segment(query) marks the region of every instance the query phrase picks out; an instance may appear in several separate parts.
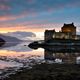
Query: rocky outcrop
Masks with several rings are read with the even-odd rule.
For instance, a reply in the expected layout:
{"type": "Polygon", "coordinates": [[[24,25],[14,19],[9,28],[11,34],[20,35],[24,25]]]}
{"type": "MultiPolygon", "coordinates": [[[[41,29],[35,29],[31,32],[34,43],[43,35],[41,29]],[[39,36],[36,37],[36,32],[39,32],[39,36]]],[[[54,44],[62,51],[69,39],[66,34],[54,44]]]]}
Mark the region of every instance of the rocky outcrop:
{"type": "Polygon", "coordinates": [[[5,43],[5,39],[4,41],[1,37],[0,40],[0,47],[4,45],[5,43]]]}

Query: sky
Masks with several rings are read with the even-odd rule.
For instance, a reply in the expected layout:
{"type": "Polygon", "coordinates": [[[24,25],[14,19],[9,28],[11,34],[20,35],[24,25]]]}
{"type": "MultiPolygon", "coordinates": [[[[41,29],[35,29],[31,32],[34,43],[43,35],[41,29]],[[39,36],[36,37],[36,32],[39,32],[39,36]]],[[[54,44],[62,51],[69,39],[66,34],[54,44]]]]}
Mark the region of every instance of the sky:
{"type": "Polygon", "coordinates": [[[74,23],[77,27],[77,31],[79,31],[80,23],[80,0],[0,0],[0,30],[1,34],[3,31],[3,33],[10,32],[22,31],[31,32],[35,32],[36,34],[42,32],[44,32],[46,28],[47,29],[54,29],[55,27],[56,31],[59,31],[61,27],[62,27],[64,23],[70,23],[74,22],[74,23]]]}

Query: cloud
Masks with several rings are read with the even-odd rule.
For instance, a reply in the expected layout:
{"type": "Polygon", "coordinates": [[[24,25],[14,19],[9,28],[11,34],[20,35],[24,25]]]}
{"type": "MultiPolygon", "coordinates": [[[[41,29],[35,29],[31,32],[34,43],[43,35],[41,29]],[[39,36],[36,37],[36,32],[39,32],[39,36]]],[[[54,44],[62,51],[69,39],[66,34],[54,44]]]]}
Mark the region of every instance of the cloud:
{"type": "Polygon", "coordinates": [[[23,13],[18,15],[13,15],[9,14],[0,16],[0,21],[5,21],[14,20],[22,18],[24,18],[26,14],[27,17],[27,13],[23,13]]]}
{"type": "Polygon", "coordinates": [[[46,11],[55,11],[61,9],[63,9],[67,7],[74,7],[72,8],[76,7],[80,7],[79,4],[80,6],[80,0],[0,0],[0,9],[5,11],[3,11],[3,13],[7,12],[8,13],[6,10],[9,10],[9,13],[15,15],[18,14],[20,14],[25,11],[30,14],[27,15],[31,14],[32,15],[31,13],[33,12],[34,13],[38,13],[39,11],[39,13],[43,11],[43,12],[46,11]]]}
{"type": "Polygon", "coordinates": [[[0,16],[0,21],[3,21],[12,20],[16,19],[16,17],[8,16],[9,15],[5,16],[0,16]]]}
{"type": "Polygon", "coordinates": [[[21,40],[28,40],[31,41],[29,39],[37,36],[33,33],[31,32],[25,32],[17,31],[15,32],[10,32],[6,33],[6,35],[15,37],[21,40]]]}
{"type": "Polygon", "coordinates": [[[36,28],[34,29],[43,28],[50,28],[58,26],[56,27],[60,26],[59,27],[63,25],[61,23],[49,22],[46,20],[33,20],[35,21],[31,20],[33,21],[27,21],[15,23],[0,23],[0,29],[4,28],[2,29],[8,28],[9,30],[17,30],[15,29],[19,30],[19,29],[24,30],[25,28],[25,30],[29,29],[33,29],[36,28]],[[14,29],[13,29],[13,28],[14,28],[14,29]]]}
{"type": "MultiPolygon", "coordinates": [[[[72,17],[74,17],[75,13],[73,12],[69,13],[71,14],[66,14],[70,12],[67,11],[65,12],[66,8],[71,10],[75,8],[79,8],[80,6],[80,0],[0,0],[0,30],[4,30],[5,31],[6,29],[7,33],[9,31],[16,31],[18,30],[25,31],[27,30],[32,31],[33,28],[33,31],[35,27],[35,31],[36,31],[42,28],[44,30],[46,28],[56,28],[56,29],[60,27],[63,26],[60,24],[63,23],[67,20],[68,20],[68,17],[71,16],[69,19],[72,20],[74,19],[72,17]],[[62,11],[64,11],[65,13],[63,13],[62,11]],[[60,11],[61,10],[61,12],[59,12],[57,11],[60,11]],[[58,22],[59,20],[61,23],[58,22]],[[67,15],[64,15],[65,14],[67,15]],[[73,16],[72,15],[73,13],[73,16]],[[57,25],[57,28],[56,27],[57,25]]],[[[80,13],[79,11],[78,13],[80,13]]]]}
{"type": "Polygon", "coordinates": [[[0,10],[10,10],[10,7],[6,5],[0,5],[0,10]]]}
{"type": "Polygon", "coordinates": [[[45,13],[43,12],[49,13],[54,12],[61,9],[67,8],[67,7],[72,9],[72,8],[76,7],[80,7],[80,0],[0,0],[0,21],[1,21],[16,20],[20,18],[24,18],[29,19],[28,16],[34,16],[32,18],[40,15],[40,13],[45,13]]]}

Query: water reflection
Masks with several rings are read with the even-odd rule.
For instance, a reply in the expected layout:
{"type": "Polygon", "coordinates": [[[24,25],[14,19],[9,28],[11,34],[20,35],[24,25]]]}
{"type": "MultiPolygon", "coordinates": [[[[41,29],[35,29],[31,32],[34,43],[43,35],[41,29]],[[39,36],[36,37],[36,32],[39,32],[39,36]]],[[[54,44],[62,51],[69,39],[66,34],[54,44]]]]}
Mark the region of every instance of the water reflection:
{"type": "Polygon", "coordinates": [[[30,49],[27,45],[30,43],[28,42],[22,42],[19,44],[14,43],[16,44],[14,45],[13,45],[9,43],[9,45],[10,45],[12,46],[8,46],[6,43],[6,46],[1,47],[0,52],[0,80],[3,76],[3,79],[5,75],[6,76],[11,73],[12,75],[13,71],[15,71],[21,68],[22,67],[29,67],[34,64],[39,62],[44,59],[44,52],[43,54],[44,50],[42,49],[34,50],[30,49]]]}
{"type": "Polygon", "coordinates": [[[49,47],[48,47],[45,49],[40,48],[36,50],[30,49],[27,45],[30,43],[28,42],[21,42],[21,43],[14,46],[10,46],[9,48],[6,44],[6,47],[3,46],[1,50],[0,48],[0,77],[1,77],[7,74],[9,72],[10,75],[10,72],[15,71],[22,67],[31,67],[29,66],[37,63],[41,63],[39,62],[44,61],[42,62],[51,61],[54,63],[78,63],[79,65],[80,61],[80,53],[76,51],[77,52],[73,52],[69,51],[71,52],[66,52],[66,50],[62,52],[63,51],[54,51],[54,49],[53,49],[49,47]],[[6,74],[4,74],[5,72],[6,74]]]}
{"type": "Polygon", "coordinates": [[[27,46],[29,43],[30,42],[6,42],[6,44],[1,47],[0,48],[2,50],[12,51],[19,52],[23,52],[32,51],[32,49],[27,46]]]}
{"type": "Polygon", "coordinates": [[[80,62],[80,53],[77,53],[77,50],[76,53],[66,53],[68,52],[61,53],[60,51],[60,53],[56,51],[56,52],[53,50],[49,50],[45,49],[44,52],[44,56],[45,60],[49,60],[59,63],[57,62],[62,63],[75,63],[79,64],[80,62]]]}

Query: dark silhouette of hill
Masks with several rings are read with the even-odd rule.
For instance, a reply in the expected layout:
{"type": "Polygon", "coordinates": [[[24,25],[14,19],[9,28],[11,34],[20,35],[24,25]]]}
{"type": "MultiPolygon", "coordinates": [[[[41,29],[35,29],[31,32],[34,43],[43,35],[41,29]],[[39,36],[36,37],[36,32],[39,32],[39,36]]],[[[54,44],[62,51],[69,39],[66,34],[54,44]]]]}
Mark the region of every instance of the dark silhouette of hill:
{"type": "Polygon", "coordinates": [[[5,40],[1,38],[0,39],[0,47],[4,45],[5,44],[5,40]]]}

